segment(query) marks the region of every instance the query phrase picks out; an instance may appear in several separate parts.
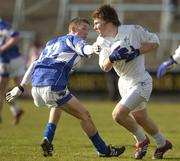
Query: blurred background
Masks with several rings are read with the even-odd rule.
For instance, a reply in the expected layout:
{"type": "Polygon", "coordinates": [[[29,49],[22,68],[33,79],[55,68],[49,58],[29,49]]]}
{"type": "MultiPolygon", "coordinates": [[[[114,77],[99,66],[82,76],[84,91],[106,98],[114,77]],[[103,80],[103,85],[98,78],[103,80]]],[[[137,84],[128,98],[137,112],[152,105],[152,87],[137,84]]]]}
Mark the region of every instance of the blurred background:
{"type": "MultiPolygon", "coordinates": [[[[151,54],[148,54],[146,60],[146,65],[147,69],[152,75],[154,83],[154,94],[165,93],[169,93],[174,95],[180,93],[180,66],[178,66],[161,80],[157,80],[156,75],[156,68],[173,53],[180,43],[180,0],[102,0],[29,0],[0,0],[0,17],[10,22],[21,34],[22,39],[20,43],[21,50],[27,63],[27,66],[33,51],[32,48],[34,46],[38,47],[39,53],[47,41],[51,39],[67,33],[67,26],[69,21],[73,18],[79,16],[88,18],[92,23],[91,16],[92,11],[102,4],[107,3],[113,5],[118,12],[120,20],[122,24],[136,24],[141,25],[148,29],[149,31],[157,33],[161,44],[158,50],[151,54]]],[[[116,76],[103,73],[99,67],[98,62],[98,58],[95,54],[90,60],[84,60],[78,70],[71,75],[69,86],[75,92],[79,92],[89,94],[93,93],[100,94],[106,94],[110,99],[114,100],[118,97],[117,95],[116,88],[113,81],[117,81],[116,76]]],[[[96,40],[97,34],[91,29],[88,40],[89,43],[93,43],[96,40]]],[[[176,99],[180,100],[177,96],[176,99]]]]}

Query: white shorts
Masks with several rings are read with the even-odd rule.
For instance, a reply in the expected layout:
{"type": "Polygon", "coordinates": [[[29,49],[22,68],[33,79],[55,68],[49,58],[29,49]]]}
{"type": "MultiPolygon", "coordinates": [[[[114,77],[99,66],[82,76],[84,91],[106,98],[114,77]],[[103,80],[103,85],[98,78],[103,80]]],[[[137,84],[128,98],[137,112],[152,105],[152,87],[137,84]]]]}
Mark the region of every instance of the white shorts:
{"type": "Polygon", "coordinates": [[[32,91],[31,91],[34,102],[34,103],[37,107],[41,107],[46,105],[47,106],[50,108],[55,108],[61,106],[71,99],[72,97],[72,95],[68,89],[67,89],[60,91],[52,91],[50,86],[46,86],[48,87],[32,87],[32,91]]]}
{"type": "Polygon", "coordinates": [[[146,104],[148,101],[150,97],[152,90],[152,82],[151,80],[147,80],[147,81],[140,82],[132,87],[128,87],[120,85],[119,90],[122,98],[120,102],[123,105],[130,109],[132,112],[141,110],[145,108],[146,108],[146,104]]]}
{"type": "Polygon", "coordinates": [[[0,76],[4,77],[8,77],[13,78],[23,76],[25,72],[25,63],[22,57],[18,57],[14,59],[13,59],[8,63],[1,62],[0,65],[0,76]]]}

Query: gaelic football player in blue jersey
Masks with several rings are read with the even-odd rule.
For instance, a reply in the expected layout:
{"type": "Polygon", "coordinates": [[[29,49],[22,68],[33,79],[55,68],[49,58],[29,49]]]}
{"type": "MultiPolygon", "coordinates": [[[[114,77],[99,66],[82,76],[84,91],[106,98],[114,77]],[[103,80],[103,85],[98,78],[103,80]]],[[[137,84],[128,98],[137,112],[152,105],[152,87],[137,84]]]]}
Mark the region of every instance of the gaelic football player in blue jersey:
{"type": "Polygon", "coordinates": [[[31,64],[26,73],[20,85],[8,92],[6,98],[8,102],[10,102],[20,95],[24,90],[24,88],[31,78],[32,82],[32,95],[36,106],[39,107],[46,105],[50,108],[49,122],[45,131],[43,140],[41,144],[44,154],[44,156],[52,156],[53,147],[52,143],[55,133],[56,127],[60,118],[62,112],[64,111],[75,117],[80,120],[80,123],[83,130],[87,135],[96,149],[99,156],[103,157],[107,157],[118,156],[124,152],[125,148],[123,146],[116,148],[113,146],[107,145],[100,136],[93,122],[89,113],[73,94],[69,91],[67,86],[68,80],[69,75],[72,70],[81,59],[83,57],[89,57],[93,52],[93,46],[87,44],[86,40],[90,26],[88,20],[81,18],[75,18],[70,22],[69,27],[69,32],[68,34],[54,39],[48,42],[42,52],[39,58],[31,64]]]}
{"type": "MultiPolygon", "coordinates": [[[[4,20],[0,18],[0,123],[2,120],[2,114],[3,101],[5,97],[5,93],[10,79],[13,79],[16,84],[19,84],[25,71],[25,67],[24,60],[23,60],[18,48],[17,44],[19,37],[19,32],[18,32],[12,28],[10,24],[4,20]]],[[[14,125],[18,124],[19,121],[23,113],[23,110],[19,107],[18,107],[14,101],[10,103],[9,104],[11,112],[12,110],[13,118],[13,123],[14,125]]]]}

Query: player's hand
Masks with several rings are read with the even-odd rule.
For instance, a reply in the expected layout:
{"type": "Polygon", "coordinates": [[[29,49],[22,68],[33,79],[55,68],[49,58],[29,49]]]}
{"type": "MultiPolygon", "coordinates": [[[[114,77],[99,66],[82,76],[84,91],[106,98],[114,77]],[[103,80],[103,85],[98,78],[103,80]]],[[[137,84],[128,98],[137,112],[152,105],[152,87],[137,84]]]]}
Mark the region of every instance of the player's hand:
{"type": "Polygon", "coordinates": [[[9,103],[13,102],[14,100],[24,92],[24,88],[21,86],[17,86],[15,87],[10,91],[6,93],[6,101],[9,103]]]}
{"type": "Polygon", "coordinates": [[[163,77],[166,73],[167,72],[174,68],[174,64],[176,63],[173,59],[169,59],[169,60],[163,62],[159,67],[157,71],[157,78],[159,79],[163,77]]]}
{"type": "Polygon", "coordinates": [[[128,51],[129,51],[126,47],[122,47],[118,46],[118,47],[114,49],[109,57],[109,60],[113,63],[115,61],[120,60],[127,59],[129,54],[128,51]]]}
{"type": "Polygon", "coordinates": [[[100,45],[96,44],[98,43],[93,43],[92,48],[94,53],[98,55],[100,54],[101,49],[100,45]]]}
{"type": "Polygon", "coordinates": [[[140,55],[140,50],[139,49],[135,49],[133,46],[129,46],[131,47],[131,51],[128,55],[128,58],[126,59],[126,63],[134,59],[138,56],[140,55]]]}

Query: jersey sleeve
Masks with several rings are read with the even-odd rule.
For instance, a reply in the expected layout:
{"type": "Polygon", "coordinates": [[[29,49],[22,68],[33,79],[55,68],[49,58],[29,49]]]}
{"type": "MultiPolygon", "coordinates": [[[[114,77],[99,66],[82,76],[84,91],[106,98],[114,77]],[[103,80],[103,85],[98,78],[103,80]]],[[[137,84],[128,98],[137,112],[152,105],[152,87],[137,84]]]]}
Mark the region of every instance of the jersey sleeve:
{"type": "Polygon", "coordinates": [[[91,45],[89,45],[86,41],[81,38],[77,36],[72,36],[74,37],[68,38],[67,37],[66,42],[69,47],[79,55],[83,57],[88,57],[93,53],[93,49],[91,45]]]}
{"type": "Polygon", "coordinates": [[[139,38],[142,44],[143,43],[155,43],[160,44],[158,36],[154,33],[149,32],[148,30],[143,27],[139,25],[134,25],[134,31],[137,35],[139,38]]]}

